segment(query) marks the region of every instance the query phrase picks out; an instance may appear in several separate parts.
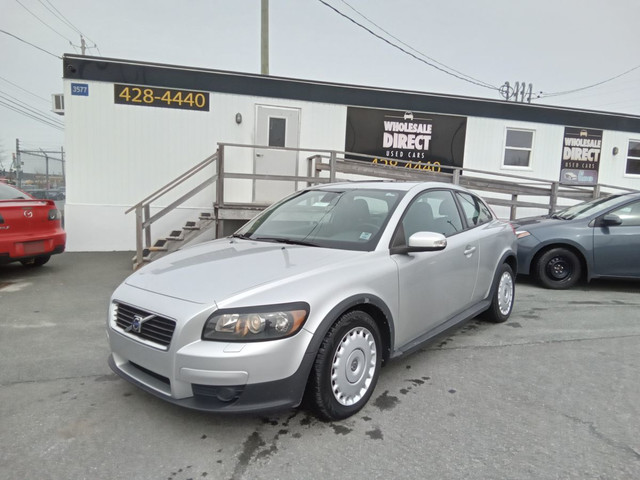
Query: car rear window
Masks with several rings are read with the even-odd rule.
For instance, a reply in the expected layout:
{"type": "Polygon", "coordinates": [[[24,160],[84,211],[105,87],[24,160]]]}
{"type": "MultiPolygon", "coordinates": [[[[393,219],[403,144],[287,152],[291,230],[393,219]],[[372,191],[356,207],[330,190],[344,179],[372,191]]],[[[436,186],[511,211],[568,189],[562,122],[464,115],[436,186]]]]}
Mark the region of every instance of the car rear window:
{"type": "Polygon", "coordinates": [[[30,199],[30,197],[24,193],[17,189],[6,184],[0,182],[0,200],[23,199],[30,199]]]}

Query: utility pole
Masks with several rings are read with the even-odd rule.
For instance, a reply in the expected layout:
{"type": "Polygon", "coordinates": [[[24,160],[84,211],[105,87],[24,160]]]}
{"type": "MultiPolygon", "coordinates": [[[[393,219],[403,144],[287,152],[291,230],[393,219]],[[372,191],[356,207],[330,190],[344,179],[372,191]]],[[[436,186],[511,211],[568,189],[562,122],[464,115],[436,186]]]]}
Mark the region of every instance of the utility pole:
{"type": "Polygon", "coordinates": [[[269,0],[261,0],[261,74],[265,75],[269,75],[269,0]]]}
{"type": "Polygon", "coordinates": [[[86,48],[86,43],[84,38],[81,34],[80,39],[80,43],[81,53],[84,57],[85,54],[86,48]]]}
{"type": "Polygon", "coordinates": [[[15,157],[16,179],[16,183],[18,188],[22,188],[22,176],[21,159],[20,152],[19,139],[16,139],[16,150],[15,157]]]}

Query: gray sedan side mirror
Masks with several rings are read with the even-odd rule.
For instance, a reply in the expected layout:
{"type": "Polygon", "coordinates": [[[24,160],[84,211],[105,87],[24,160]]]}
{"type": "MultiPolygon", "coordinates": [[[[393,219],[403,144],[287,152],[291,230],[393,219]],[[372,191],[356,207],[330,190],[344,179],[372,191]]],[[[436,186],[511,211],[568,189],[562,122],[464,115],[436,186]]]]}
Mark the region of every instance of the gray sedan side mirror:
{"type": "Polygon", "coordinates": [[[403,254],[421,252],[436,251],[443,250],[447,245],[447,241],[445,236],[439,233],[431,232],[416,232],[408,239],[408,246],[395,247],[391,249],[391,254],[403,254]]]}
{"type": "Polygon", "coordinates": [[[620,217],[614,214],[607,214],[601,218],[600,225],[601,226],[614,226],[621,225],[622,221],[620,217]]]}

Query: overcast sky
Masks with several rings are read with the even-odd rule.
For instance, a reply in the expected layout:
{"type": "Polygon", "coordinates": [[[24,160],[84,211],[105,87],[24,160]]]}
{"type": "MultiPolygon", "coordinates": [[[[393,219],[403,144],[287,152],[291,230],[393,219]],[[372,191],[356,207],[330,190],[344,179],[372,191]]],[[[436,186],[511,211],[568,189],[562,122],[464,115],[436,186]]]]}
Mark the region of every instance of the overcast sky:
{"type": "MultiPolygon", "coordinates": [[[[538,99],[533,102],[640,115],[640,1],[636,0],[397,0],[322,0],[361,24],[395,44],[437,66],[486,86],[458,79],[409,56],[351,22],[317,0],[270,0],[270,75],[500,99],[496,89],[506,81],[532,83],[534,92],[556,93],[582,88],[622,75],[595,87],[569,94],[538,99]]],[[[0,160],[8,167],[17,138],[30,149],[62,147],[64,131],[32,119],[5,107],[29,108],[49,118],[55,125],[65,118],[50,113],[52,93],[62,93],[62,55],[79,52],[80,32],[86,36],[89,55],[245,72],[260,73],[260,0],[0,0],[0,131],[0,160]],[[34,45],[29,46],[8,33],[34,45]]]]}

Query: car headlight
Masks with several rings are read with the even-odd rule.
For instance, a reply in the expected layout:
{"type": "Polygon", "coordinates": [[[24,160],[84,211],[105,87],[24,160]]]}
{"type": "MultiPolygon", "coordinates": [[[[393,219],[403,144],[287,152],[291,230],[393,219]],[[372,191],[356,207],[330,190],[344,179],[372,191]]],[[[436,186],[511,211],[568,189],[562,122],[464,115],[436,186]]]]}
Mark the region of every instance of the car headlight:
{"type": "Polygon", "coordinates": [[[223,341],[236,341],[245,342],[271,340],[283,338],[294,335],[302,326],[308,317],[309,305],[305,303],[293,303],[295,304],[276,305],[248,308],[221,310],[213,313],[206,321],[202,335],[202,340],[223,341]]]}
{"type": "Polygon", "coordinates": [[[516,233],[516,237],[519,239],[524,238],[531,235],[531,233],[525,230],[518,230],[514,233],[516,233]]]}

